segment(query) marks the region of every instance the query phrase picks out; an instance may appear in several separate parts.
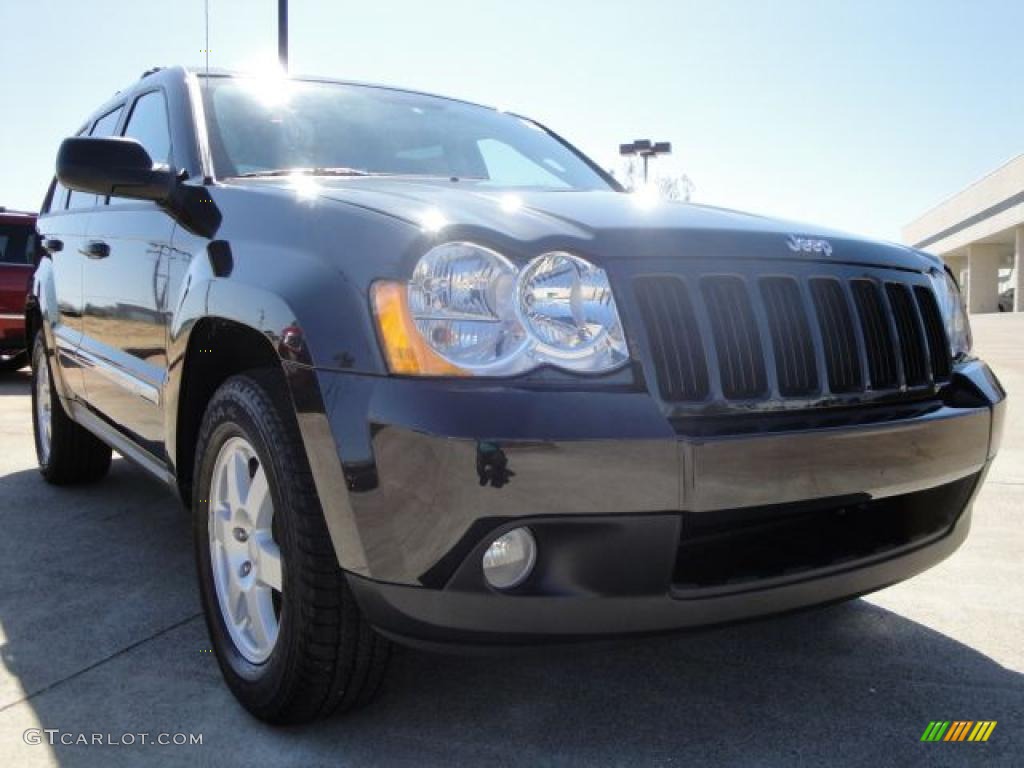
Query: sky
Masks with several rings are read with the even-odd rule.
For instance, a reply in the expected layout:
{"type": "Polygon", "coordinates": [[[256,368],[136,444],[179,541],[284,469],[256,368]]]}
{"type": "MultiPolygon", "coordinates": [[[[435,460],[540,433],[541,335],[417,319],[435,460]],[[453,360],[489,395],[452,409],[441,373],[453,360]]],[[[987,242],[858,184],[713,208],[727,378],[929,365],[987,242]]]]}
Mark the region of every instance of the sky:
{"type": "MultiPolygon", "coordinates": [[[[503,107],[541,120],[608,168],[618,165],[618,144],[638,138],[672,141],[675,153],[662,166],[693,179],[694,201],[805,221],[898,242],[902,225],[1024,150],[1024,2],[1017,0],[518,0],[291,0],[291,71],[404,86],[503,107]]],[[[56,150],[94,108],[152,66],[204,62],[204,0],[0,0],[0,105],[0,206],[37,210],[53,172],[56,150]]],[[[210,0],[210,66],[251,69],[273,60],[276,53],[276,0],[210,0]]]]}

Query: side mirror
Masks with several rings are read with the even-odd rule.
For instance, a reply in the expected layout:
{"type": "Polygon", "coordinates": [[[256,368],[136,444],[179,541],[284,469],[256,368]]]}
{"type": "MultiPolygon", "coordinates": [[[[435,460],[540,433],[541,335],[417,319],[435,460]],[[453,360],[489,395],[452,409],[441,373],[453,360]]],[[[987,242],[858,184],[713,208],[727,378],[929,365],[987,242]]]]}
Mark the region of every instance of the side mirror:
{"type": "Polygon", "coordinates": [[[57,158],[57,176],[61,184],[72,190],[100,195],[164,202],[172,195],[175,179],[171,170],[165,166],[156,166],[142,145],[134,139],[119,137],[102,138],[86,137],[73,137],[62,141],[57,158]]]}

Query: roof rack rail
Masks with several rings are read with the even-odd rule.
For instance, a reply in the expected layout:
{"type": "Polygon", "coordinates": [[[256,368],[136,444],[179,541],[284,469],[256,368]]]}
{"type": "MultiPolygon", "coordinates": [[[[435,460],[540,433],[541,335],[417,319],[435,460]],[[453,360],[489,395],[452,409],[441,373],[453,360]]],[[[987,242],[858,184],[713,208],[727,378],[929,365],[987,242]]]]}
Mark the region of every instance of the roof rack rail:
{"type": "Polygon", "coordinates": [[[140,79],[161,71],[163,67],[156,66],[148,70],[143,73],[140,79]]]}

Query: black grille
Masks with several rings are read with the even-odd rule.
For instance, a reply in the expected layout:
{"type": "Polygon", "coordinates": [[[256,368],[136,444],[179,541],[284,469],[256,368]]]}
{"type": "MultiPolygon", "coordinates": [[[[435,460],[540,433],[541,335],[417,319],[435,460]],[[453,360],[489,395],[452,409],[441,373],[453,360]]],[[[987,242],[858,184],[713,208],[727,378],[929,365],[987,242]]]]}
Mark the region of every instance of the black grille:
{"type": "Polygon", "coordinates": [[[715,277],[702,280],[702,289],[715,343],[723,393],[728,399],[748,399],[763,395],[766,389],[766,376],[759,331],[744,281],[737,277],[715,277]]]}
{"type": "Polygon", "coordinates": [[[839,393],[858,391],[862,388],[860,361],[853,322],[842,286],[838,280],[818,278],[810,280],[811,290],[815,305],[824,348],[829,385],[832,392],[839,393]]]}
{"type": "Polygon", "coordinates": [[[851,278],[765,276],[748,280],[735,275],[707,275],[699,279],[695,276],[651,275],[636,278],[635,285],[638,308],[645,327],[654,371],[664,401],[694,403],[765,398],[807,398],[821,392],[834,395],[871,392],[899,394],[901,386],[919,387],[948,381],[953,370],[942,315],[932,289],[915,276],[900,284],[864,273],[851,278]]]}
{"type": "Polygon", "coordinates": [[[647,331],[661,396],[668,401],[701,401],[709,395],[708,374],[704,347],[687,287],[682,280],[672,277],[649,277],[636,280],[638,302],[647,331]]]}
{"type": "Polygon", "coordinates": [[[770,330],[780,393],[784,396],[808,395],[818,390],[818,382],[812,337],[798,283],[792,278],[778,278],[772,277],[761,280],[761,289],[770,330]]]}
{"type": "Polygon", "coordinates": [[[934,295],[931,290],[923,286],[916,286],[914,290],[927,338],[932,372],[935,381],[947,381],[951,375],[951,354],[943,320],[934,295]]]}
{"type": "Polygon", "coordinates": [[[917,317],[916,311],[908,289],[904,284],[887,283],[886,290],[895,321],[899,339],[906,382],[907,386],[919,386],[927,383],[927,368],[925,343],[917,317]]]}
{"type": "Polygon", "coordinates": [[[897,363],[891,329],[878,286],[874,282],[867,280],[853,280],[851,286],[860,322],[868,358],[870,382],[873,389],[888,389],[898,385],[897,363]]]}

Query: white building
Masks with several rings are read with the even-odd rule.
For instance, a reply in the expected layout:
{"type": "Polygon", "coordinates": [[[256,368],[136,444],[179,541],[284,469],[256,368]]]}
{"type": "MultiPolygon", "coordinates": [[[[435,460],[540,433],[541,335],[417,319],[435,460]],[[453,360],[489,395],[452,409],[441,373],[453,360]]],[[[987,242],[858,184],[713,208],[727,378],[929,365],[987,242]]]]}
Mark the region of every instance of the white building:
{"type": "Polygon", "coordinates": [[[941,256],[957,277],[966,295],[968,308],[971,313],[997,312],[1000,308],[1000,296],[1006,309],[1008,292],[1013,289],[1013,310],[1024,311],[1024,155],[1020,155],[925,213],[905,227],[902,232],[904,243],[941,256]]]}

